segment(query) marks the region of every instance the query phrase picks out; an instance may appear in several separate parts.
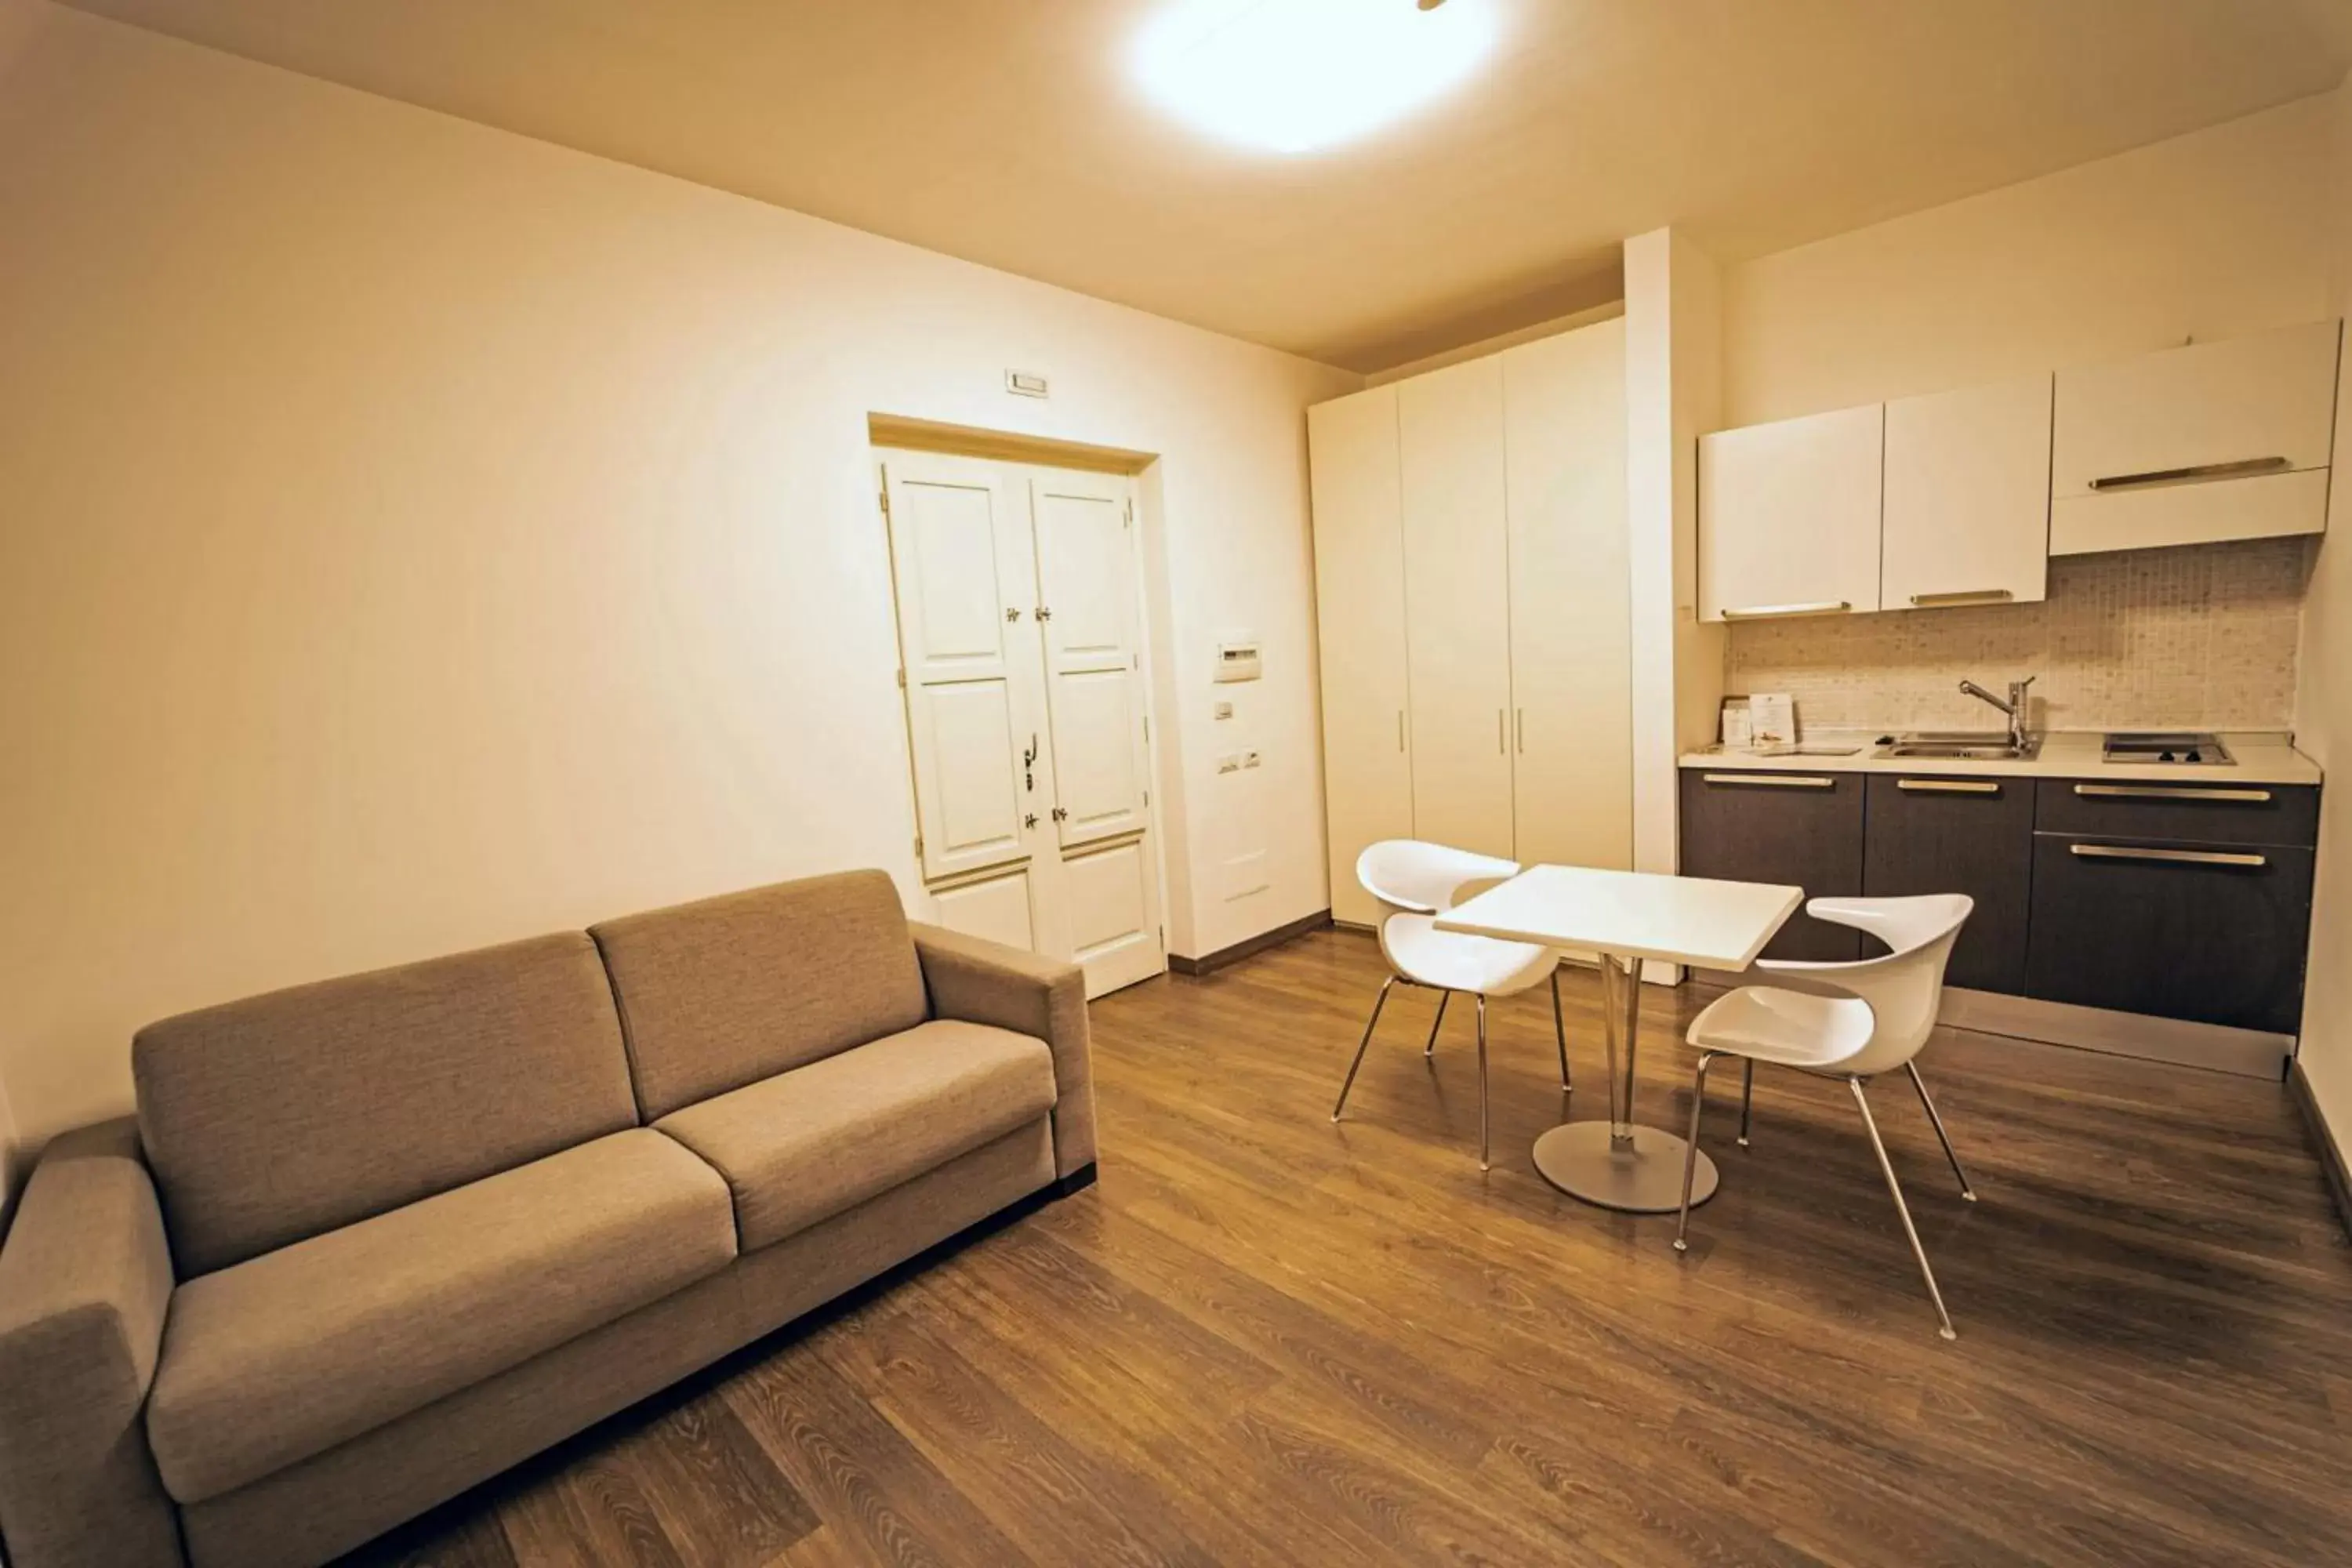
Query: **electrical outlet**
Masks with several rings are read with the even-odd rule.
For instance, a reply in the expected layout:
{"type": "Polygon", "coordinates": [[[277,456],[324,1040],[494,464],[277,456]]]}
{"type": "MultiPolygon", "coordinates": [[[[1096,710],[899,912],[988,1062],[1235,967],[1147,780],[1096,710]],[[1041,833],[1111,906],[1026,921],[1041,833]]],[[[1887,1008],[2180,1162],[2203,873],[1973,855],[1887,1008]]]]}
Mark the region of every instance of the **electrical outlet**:
{"type": "Polygon", "coordinates": [[[1234,704],[1229,701],[1220,701],[1213,704],[1213,718],[1216,721],[1229,721],[1234,717],[1234,704]]]}

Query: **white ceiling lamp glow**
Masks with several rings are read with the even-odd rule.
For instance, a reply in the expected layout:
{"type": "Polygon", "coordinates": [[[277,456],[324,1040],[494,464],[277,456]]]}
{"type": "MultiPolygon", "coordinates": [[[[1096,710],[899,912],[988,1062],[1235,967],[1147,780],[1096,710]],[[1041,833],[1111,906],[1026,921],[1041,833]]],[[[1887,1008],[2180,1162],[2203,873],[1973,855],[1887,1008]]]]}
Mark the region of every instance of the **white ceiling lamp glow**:
{"type": "Polygon", "coordinates": [[[1363,136],[1432,104],[1465,81],[1492,50],[1496,30],[1492,0],[1170,0],[1137,39],[1134,70],[1144,89],[1165,109],[1207,134],[1255,150],[1291,154],[1318,151],[1363,136]]]}

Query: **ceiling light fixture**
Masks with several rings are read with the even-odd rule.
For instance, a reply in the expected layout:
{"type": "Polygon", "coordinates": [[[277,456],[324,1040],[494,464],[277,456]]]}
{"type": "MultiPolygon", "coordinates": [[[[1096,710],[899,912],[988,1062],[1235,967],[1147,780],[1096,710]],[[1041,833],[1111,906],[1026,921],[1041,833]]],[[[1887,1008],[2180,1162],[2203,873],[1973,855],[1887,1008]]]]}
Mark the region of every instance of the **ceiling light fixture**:
{"type": "Polygon", "coordinates": [[[1290,154],[1319,151],[1368,134],[1430,105],[1465,81],[1492,50],[1497,30],[1492,0],[1171,0],[1139,34],[1132,64],[1145,92],[1169,111],[1208,134],[1254,150],[1290,154]]]}

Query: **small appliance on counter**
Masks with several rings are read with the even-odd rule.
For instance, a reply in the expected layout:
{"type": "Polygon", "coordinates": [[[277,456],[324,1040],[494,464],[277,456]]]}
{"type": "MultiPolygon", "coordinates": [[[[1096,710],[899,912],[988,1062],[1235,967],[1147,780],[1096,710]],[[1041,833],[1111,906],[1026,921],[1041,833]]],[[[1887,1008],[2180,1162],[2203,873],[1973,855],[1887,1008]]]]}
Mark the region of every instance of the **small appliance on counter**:
{"type": "Polygon", "coordinates": [[[2217,735],[2211,732],[2169,731],[2109,732],[2103,737],[2102,758],[2104,763],[2138,764],[2226,765],[2233,763],[2231,754],[2217,735]]]}

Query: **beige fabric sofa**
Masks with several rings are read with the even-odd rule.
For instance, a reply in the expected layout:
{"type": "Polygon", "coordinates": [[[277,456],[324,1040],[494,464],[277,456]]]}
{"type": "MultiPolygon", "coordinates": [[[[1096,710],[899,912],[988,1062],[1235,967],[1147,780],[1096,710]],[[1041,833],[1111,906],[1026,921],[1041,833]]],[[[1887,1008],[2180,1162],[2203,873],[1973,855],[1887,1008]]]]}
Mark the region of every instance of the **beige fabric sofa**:
{"type": "Polygon", "coordinates": [[[1021,1199],[1091,1180],[1095,1152],[1084,985],[1076,968],[907,921],[888,878],[865,871],[794,882],[564,933],[253,998],[152,1025],[133,1044],[138,1117],[57,1139],[35,1170],[0,1257],[0,1531],[16,1568],[251,1568],[320,1563],[648,1394],[1021,1199]]]}

